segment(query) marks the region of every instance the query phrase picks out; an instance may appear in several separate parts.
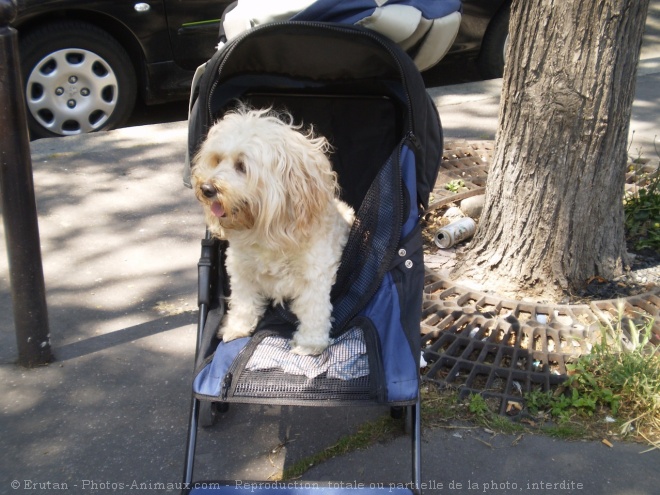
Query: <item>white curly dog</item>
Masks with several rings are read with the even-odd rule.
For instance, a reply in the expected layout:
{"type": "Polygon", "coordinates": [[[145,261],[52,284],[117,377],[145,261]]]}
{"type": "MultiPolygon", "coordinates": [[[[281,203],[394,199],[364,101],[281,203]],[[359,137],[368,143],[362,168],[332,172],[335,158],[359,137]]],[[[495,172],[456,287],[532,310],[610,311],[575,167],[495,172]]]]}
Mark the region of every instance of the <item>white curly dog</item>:
{"type": "Polygon", "coordinates": [[[293,124],[291,115],[278,115],[268,109],[263,110],[239,108],[212,126],[193,163],[193,183],[196,196],[203,205],[209,231],[215,236],[228,241],[226,264],[231,286],[229,309],[219,331],[225,342],[251,334],[270,303],[281,304],[287,301],[300,322],[291,342],[292,352],[303,355],[319,355],[330,343],[331,316],[332,308],[330,293],[354,217],[352,208],[338,199],[337,177],[327,157],[330,146],[326,139],[293,124]]]}

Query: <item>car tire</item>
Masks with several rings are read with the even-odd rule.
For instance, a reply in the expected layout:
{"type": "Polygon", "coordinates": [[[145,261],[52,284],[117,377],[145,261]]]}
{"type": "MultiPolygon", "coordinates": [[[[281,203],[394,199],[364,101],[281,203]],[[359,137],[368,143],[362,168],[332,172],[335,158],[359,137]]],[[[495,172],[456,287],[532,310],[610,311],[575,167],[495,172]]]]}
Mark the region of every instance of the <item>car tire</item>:
{"type": "Polygon", "coordinates": [[[28,125],[32,139],[38,138],[80,134],[111,129],[125,123],[133,111],[137,90],[136,74],[131,59],[121,45],[105,31],[85,22],[75,21],[62,21],[43,26],[27,34],[20,42],[21,60],[27,108],[28,125]]]}
{"type": "Polygon", "coordinates": [[[510,12],[510,8],[507,6],[495,15],[491,21],[485,34],[482,41],[482,45],[478,60],[478,65],[482,76],[486,79],[502,78],[505,61],[506,46],[508,39],[508,31],[510,12]]]}

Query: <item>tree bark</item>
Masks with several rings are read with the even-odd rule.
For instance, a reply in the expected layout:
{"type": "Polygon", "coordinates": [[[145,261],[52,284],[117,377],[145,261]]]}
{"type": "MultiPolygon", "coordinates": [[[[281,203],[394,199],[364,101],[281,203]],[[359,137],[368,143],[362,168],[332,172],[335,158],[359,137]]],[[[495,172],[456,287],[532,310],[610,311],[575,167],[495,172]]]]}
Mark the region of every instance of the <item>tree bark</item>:
{"type": "Polygon", "coordinates": [[[627,140],[636,80],[636,71],[649,0],[513,0],[507,62],[505,69],[495,154],[487,182],[485,207],[475,236],[468,251],[462,256],[452,278],[476,281],[481,287],[510,295],[534,297],[557,301],[595,275],[611,279],[621,274],[627,259],[624,231],[623,197],[627,159],[627,140]]]}

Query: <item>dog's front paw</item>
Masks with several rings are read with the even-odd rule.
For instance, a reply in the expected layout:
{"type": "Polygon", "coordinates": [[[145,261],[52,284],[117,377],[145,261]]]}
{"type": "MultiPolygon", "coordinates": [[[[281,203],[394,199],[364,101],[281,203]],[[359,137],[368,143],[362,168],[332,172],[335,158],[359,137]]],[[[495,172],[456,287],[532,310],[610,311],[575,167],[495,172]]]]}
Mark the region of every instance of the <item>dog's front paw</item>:
{"type": "Polygon", "coordinates": [[[222,323],[218,332],[218,337],[227,342],[240,338],[248,337],[255,331],[258,321],[258,317],[255,312],[250,309],[244,311],[242,307],[238,307],[228,312],[223,319],[222,323]]]}
{"type": "Polygon", "coordinates": [[[313,338],[313,339],[301,337],[297,331],[290,342],[291,352],[298,355],[320,355],[333,341],[328,337],[313,338]]]}
{"type": "Polygon", "coordinates": [[[231,328],[233,329],[226,329],[222,331],[222,340],[225,342],[229,342],[236,339],[250,336],[252,332],[249,330],[241,329],[237,329],[231,328]]]}
{"type": "Polygon", "coordinates": [[[217,336],[225,342],[229,342],[236,339],[245,337],[249,337],[253,332],[252,326],[239,324],[238,322],[232,322],[232,318],[227,318],[226,323],[222,325],[218,332],[217,336]]]}

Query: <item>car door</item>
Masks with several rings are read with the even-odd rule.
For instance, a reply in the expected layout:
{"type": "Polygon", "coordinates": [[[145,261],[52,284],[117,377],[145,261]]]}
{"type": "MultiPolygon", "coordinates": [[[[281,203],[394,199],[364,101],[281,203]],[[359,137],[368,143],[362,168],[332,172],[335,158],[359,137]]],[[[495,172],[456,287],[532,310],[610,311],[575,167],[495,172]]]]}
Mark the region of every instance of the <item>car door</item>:
{"type": "Polygon", "coordinates": [[[212,56],[218,41],[218,36],[221,16],[226,6],[230,4],[233,0],[164,0],[167,17],[173,56],[177,65],[185,69],[194,69],[212,56]]]}

